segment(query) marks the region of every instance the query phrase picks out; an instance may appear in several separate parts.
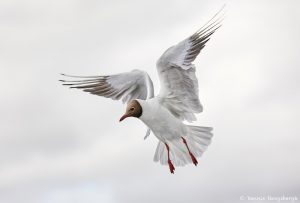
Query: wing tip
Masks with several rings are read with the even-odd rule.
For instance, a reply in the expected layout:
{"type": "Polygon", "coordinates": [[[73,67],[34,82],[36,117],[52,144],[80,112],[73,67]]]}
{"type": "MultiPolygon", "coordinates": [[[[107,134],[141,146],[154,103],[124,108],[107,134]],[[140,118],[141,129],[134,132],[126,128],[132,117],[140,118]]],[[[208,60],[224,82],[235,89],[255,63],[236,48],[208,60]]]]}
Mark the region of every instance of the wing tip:
{"type": "Polygon", "coordinates": [[[219,9],[217,13],[216,13],[211,17],[209,21],[208,21],[199,29],[198,29],[196,33],[199,34],[203,33],[205,30],[205,32],[211,29],[216,26],[218,27],[214,30],[214,31],[218,29],[218,28],[222,26],[222,22],[225,18],[226,12],[225,7],[226,9],[226,4],[222,4],[224,5],[219,9]]]}

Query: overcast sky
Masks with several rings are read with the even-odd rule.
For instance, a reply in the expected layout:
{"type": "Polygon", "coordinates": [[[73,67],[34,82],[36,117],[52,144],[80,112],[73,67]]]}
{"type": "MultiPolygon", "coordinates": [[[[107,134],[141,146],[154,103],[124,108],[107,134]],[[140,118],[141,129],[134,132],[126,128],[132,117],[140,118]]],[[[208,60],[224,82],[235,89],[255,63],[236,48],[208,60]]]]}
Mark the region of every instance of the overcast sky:
{"type": "Polygon", "coordinates": [[[242,195],[255,197],[268,195],[279,196],[300,196],[300,137],[299,116],[300,90],[299,67],[300,39],[300,0],[228,0],[212,1],[196,0],[138,1],[56,0],[52,1],[30,0],[0,0],[0,203],[143,203],[164,202],[214,203],[218,202],[239,203],[242,195]],[[215,129],[212,144],[200,159],[197,167],[190,165],[176,169],[175,175],[171,175],[168,168],[152,161],[157,142],[153,134],[144,142],[145,126],[137,119],[129,119],[121,123],[117,122],[125,109],[121,102],[110,100],[63,87],[58,81],[60,73],[83,75],[102,75],[128,71],[137,68],[146,70],[152,78],[157,94],[159,86],[155,65],[157,59],[167,48],[187,37],[203,25],[226,2],[227,15],[222,28],[218,30],[195,61],[199,83],[199,95],[204,108],[194,125],[211,126],[215,129]]]}

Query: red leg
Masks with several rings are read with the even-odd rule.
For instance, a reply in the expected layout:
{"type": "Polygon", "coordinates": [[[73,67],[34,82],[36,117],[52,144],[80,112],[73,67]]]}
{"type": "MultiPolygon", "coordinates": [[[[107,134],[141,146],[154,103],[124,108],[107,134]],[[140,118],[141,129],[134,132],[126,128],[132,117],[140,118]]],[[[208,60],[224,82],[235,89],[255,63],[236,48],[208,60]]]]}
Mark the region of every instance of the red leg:
{"type": "Polygon", "coordinates": [[[168,162],[169,168],[171,173],[174,174],[175,167],[173,165],[170,159],[169,151],[169,147],[165,142],[166,149],[167,147],[168,158],[168,162]]]}
{"type": "Polygon", "coordinates": [[[195,156],[191,153],[186,141],[182,136],[182,138],[183,142],[186,146],[188,150],[188,151],[193,163],[194,163],[195,166],[197,166],[198,162],[195,156]]]}

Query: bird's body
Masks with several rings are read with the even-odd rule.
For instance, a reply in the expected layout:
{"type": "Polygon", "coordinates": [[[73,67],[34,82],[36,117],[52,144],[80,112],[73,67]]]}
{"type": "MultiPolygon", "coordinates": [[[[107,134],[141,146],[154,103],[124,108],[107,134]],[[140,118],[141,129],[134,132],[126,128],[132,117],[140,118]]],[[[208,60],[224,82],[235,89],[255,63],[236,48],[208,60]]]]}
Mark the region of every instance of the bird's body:
{"type": "Polygon", "coordinates": [[[159,97],[157,97],[147,100],[138,100],[138,101],[141,105],[143,110],[143,114],[138,118],[147,125],[158,139],[163,142],[168,142],[166,141],[171,140],[180,138],[180,135],[185,135],[187,131],[187,130],[185,126],[181,120],[173,116],[168,109],[161,105],[159,101],[159,97]]]}
{"type": "Polygon", "coordinates": [[[203,48],[210,37],[220,26],[219,11],[213,18],[195,33],[186,39],[166,50],[158,60],[156,65],[161,85],[161,89],[158,95],[154,97],[154,90],[152,80],[146,72],[136,69],[132,71],[114,75],[102,76],[68,76],[81,79],[63,81],[64,85],[68,85],[72,88],[78,88],[96,95],[102,96],[116,100],[122,99],[123,103],[127,103],[126,113],[121,117],[120,122],[128,117],[135,117],[140,119],[148,128],[145,138],[152,132],[159,140],[154,157],[154,161],[158,161],[162,164],[168,164],[171,172],[173,174],[176,166],[182,166],[189,163],[198,164],[197,158],[204,152],[211,141],[212,135],[212,128],[208,127],[194,126],[183,124],[184,120],[191,122],[196,120],[195,114],[202,112],[203,109],[199,99],[198,90],[198,81],[195,74],[196,68],[192,63],[203,48]]]}

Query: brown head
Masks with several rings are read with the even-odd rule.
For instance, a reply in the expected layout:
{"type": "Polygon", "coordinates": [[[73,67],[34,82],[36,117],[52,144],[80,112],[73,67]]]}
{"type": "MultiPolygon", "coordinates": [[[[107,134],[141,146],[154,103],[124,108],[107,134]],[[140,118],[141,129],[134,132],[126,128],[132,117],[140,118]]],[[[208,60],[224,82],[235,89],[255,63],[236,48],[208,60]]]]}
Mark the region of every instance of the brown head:
{"type": "Polygon", "coordinates": [[[134,117],[139,118],[142,114],[142,108],[138,101],[137,100],[133,100],[131,101],[127,104],[127,106],[126,111],[124,115],[121,117],[119,121],[121,121],[128,117],[134,117]]]}

